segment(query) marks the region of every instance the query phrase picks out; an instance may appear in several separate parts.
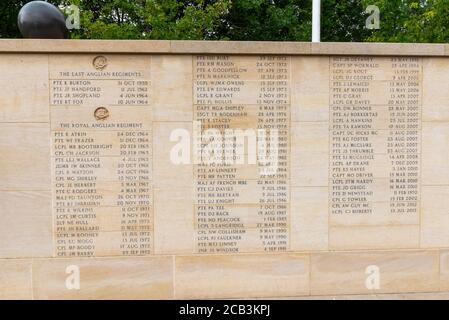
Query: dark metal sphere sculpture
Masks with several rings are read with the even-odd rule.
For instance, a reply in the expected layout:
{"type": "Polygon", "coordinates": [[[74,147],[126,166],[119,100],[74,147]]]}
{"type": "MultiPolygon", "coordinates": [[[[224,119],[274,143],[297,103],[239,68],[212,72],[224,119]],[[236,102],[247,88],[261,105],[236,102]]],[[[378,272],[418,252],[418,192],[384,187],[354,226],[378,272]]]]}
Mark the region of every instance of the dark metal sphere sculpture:
{"type": "Polygon", "coordinates": [[[23,6],[18,15],[18,26],[20,31],[24,38],[47,39],[64,39],[68,37],[68,31],[65,18],[63,14],[58,8],[51,4],[43,1],[32,1],[23,6]]]}

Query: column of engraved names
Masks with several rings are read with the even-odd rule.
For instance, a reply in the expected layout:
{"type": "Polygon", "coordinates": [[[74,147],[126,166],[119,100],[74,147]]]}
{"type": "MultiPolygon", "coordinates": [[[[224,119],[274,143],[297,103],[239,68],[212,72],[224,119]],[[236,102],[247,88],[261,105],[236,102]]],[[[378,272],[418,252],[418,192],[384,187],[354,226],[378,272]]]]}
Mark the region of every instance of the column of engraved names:
{"type": "Polygon", "coordinates": [[[70,74],[60,72],[60,79],[51,79],[51,88],[53,203],[55,235],[55,255],[61,257],[123,255],[149,255],[152,249],[152,152],[151,111],[149,107],[150,80],[148,76],[138,72],[121,73],[97,72],[88,77],[93,80],[78,79],[80,72],[70,74]],[[98,92],[92,95],[88,92],[98,92]]]}
{"type": "MultiPolygon", "coordinates": [[[[200,122],[202,133],[213,128],[225,136],[227,132],[252,130],[257,136],[262,129],[266,134],[267,144],[251,150],[249,140],[233,140],[233,147],[245,145],[245,152],[243,157],[232,148],[224,150],[223,157],[232,152],[230,163],[206,164],[203,157],[200,163],[194,166],[196,196],[195,215],[197,246],[197,253],[273,252],[289,250],[289,148],[290,98],[289,94],[290,64],[290,57],[261,56],[257,57],[209,56],[196,56],[194,60],[194,120],[200,122]],[[265,154],[269,162],[273,157],[269,150],[273,145],[278,149],[276,169],[268,172],[270,167],[260,161],[251,162],[251,156],[265,154]],[[279,135],[277,140],[270,133],[276,130],[279,135]]],[[[198,139],[204,145],[210,142],[202,136],[198,139]]],[[[226,142],[215,142],[216,147],[226,146],[226,142]]]]}
{"type": "Polygon", "coordinates": [[[331,211],[333,215],[374,216],[388,212],[390,217],[383,221],[407,221],[407,217],[417,217],[419,209],[419,195],[421,120],[421,60],[417,58],[333,57],[331,61],[331,95],[330,106],[331,122],[330,126],[331,142],[331,170],[330,174],[331,196],[331,211]]]}

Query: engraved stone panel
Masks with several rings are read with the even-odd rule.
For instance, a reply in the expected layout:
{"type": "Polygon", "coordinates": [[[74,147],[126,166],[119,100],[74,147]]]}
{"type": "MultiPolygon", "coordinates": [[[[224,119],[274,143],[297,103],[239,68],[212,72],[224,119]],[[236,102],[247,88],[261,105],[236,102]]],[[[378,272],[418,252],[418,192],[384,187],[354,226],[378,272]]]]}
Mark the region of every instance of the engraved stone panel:
{"type": "Polygon", "coordinates": [[[129,49],[110,49],[122,43],[91,42],[93,47],[81,52],[84,43],[75,41],[72,48],[53,53],[1,54],[0,135],[0,298],[72,299],[233,298],[392,293],[447,290],[449,232],[449,58],[432,56],[440,49],[417,46],[417,51],[430,50],[433,54],[391,55],[404,45],[330,44],[285,44],[281,49],[275,44],[256,43],[162,42],[159,50],[128,41],[129,49]],[[67,267],[80,266],[82,286],[80,292],[66,289],[67,267]],[[366,288],[367,268],[375,266],[381,271],[380,289],[366,288]]]}
{"type": "Polygon", "coordinates": [[[330,63],[330,140],[330,172],[329,177],[330,199],[330,225],[345,225],[354,227],[335,227],[330,229],[330,243],[332,247],[344,248],[351,243],[360,248],[381,247],[414,247],[419,241],[409,242],[417,236],[418,227],[395,227],[391,225],[406,225],[419,224],[421,160],[421,124],[422,58],[343,57],[332,57],[330,63]],[[393,241],[380,243],[368,236],[367,225],[378,225],[383,227],[371,229],[373,234],[383,231],[389,233],[393,241]]]}
{"type": "Polygon", "coordinates": [[[193,56],[194,78],[194,119],[198,124],[201,135],[197,138],[200,144],[206,144],[215,141],[219,150],[224,145],[221,155],[214,151],[218,161],[208,164],[209,151],[205,148],[199,156],[200,162],[194,166],[195,196],[195,226],[197,234],[196,251],[200,253],[280,252],[289,250],[290,188],[290,82],[291,66],[290,57],[282,56],[266,56],[240,57],[207,55],[209,56],[193,56]],[[279,140],[271,140],[278,152],[280,162],[274,173],[267,172],[269,163],[262,164],[258,161],[250,161],[251,155],[258,152],[249,145],[237,155],[236,148],[226,148],[226,143],[239,144],[247,137],[260,132],[261,130],[270,132],[277,131],[279,140]],[[227,141],[225,136],[233,130],[243,131],[241,141],[236,135],[227,141]],[[217,133],[220,137],[210,137],[206,134],[211,131],[217,133]]]}
{"type": "Polygon", "coordinates": [[[153,213],[152,126],[150,57],[132,56],[70,56],[52,56],[50,66],[51,87],[50,98],[51,112],[53,205],[55,241],[55,257],[76,257],[134,255],[150,255],[153,251],[153,213]],[[69,61],[76,61],[76,67],[69,68],[69,61]]]}

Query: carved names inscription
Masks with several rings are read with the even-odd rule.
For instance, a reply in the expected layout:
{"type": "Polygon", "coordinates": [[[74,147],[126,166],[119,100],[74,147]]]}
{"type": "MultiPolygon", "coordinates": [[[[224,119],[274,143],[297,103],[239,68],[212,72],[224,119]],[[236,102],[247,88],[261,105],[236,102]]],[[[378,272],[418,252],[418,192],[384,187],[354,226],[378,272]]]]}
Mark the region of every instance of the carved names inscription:
{"type": "MultiPolygon", "coordinates": [[[[153,137],[153,114],[151,98],[151,56],[124,56],[66,55],[52,57],[50,67],[50,86],[53,200],[55,255],[59,257],[76,257],[154,254],[153,194],[153,139],[166,139],[170,137],[153,137]]],[[[291,211],[291,186],[291,155],[297,151],[291,143],[292,108],[310,107],[292,103],[292,73],[295,56],[274,56],[197,55],[192,57],[193,81],[178,90],[193,90],[193,100],[185,103],[193,106],[193,199],[187,199],[186,206],[193,206],[192,225],[173,226],[193,235],[193,254],[228,254],[250,252],[283,252],[293,250],[292,217],[301,213],[291,211]]],[[[422,58],[378,57],[329,57],[323,68],[329,68],[329,83],[322,84],[329,93],[329,149],[320,154],[329,159],[328,201],[329,225],[409,225],[418,223],[420,206],[421,150],[422,58]]],[[[158,155],[158,159],[170,160],[169,155],[158,155]]],[[[162,216],[171,212],[156,212],[162,216]]],[[[171,90],[166,94],[177,94],[171,90]]]]}
{"type": "Polygon", "coordinates": [[[71,68],[58,59],[52,67],[51,76],[52,168],[55,255],[59,257],[78,257],[118,255],[147,255],[152,253],[153,233],[152,147],[152,112],[150,104],[151,80],[149,76],[150,63],[149,59],[133,59],[134,65],[124,71],[121,62],[126,63],[126,59],[113,58],[109,66],[107,58],[99,56],[92,61],[87,56],[71,68]]]}
{"type": "Polygon", "coordinates": [[[363,220],[377,224],[400,223],[406,224],[415,221],[419,214],[420,163],[421,153],[421,74],[422,64],[420,58],[335,57],[334,57],[330,61],[330,192],[330,211],[332,216],[339,216],[338,222],[350,224],[363,220]]]}
{"type": "Polygon", "coordinates": [[[200,163],[194,166],[195,192],[195,212],[196,252],[202,253],[277,252],[289,250],[290,176],[290,57],[284,56],[235,57],[229,56],[195,56],[194,61],[194,119],[200,123],[201,133],[216,130],[217,134],[225,136],[222,140],[203,135],[200,139],[204,151],[201,155],[200,163]],[[206,160],[207,146],[214,142],[218,150],[224,145],[219,161],[211,163],[206,160]],[[276,165],[270,170],[266,170],[268,162],[261,161],[268,153],[271,146],[275,147],[277,154],[270,157],[275,157],[276,165]],[[237,139],[238,132],[242,133],[247,139],[237,139]],[[246,145],[246,149],[238,153],[238,146],[246,145]],[[263,140],[268,141],[265,147],[260,144],[263,140]],[[233,132],[235,137],[226,140],[227,134],[232,137],[233,132]],[[275,130],[278,134],[277,139],[273,139],[275,130]]]}

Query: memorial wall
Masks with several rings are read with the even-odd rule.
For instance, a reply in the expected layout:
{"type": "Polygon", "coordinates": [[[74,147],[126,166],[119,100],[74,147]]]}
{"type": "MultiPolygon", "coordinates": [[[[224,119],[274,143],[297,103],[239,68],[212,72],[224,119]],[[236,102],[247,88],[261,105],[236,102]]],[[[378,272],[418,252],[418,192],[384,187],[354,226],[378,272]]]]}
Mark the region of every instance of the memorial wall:
{"type": "Polygon", "coordinates": [[[287,297],[449,292],[449,45],[390,44],[146,41],[0,40],[0,299],[173,299],[287,297]]]}

